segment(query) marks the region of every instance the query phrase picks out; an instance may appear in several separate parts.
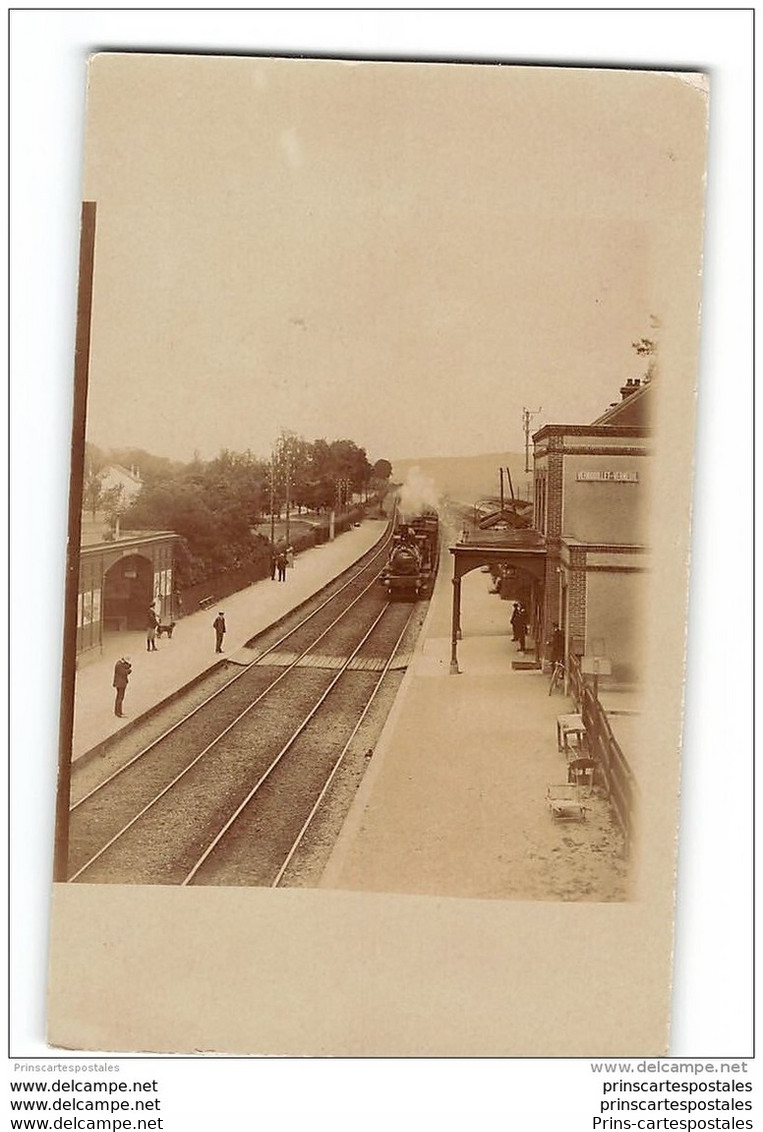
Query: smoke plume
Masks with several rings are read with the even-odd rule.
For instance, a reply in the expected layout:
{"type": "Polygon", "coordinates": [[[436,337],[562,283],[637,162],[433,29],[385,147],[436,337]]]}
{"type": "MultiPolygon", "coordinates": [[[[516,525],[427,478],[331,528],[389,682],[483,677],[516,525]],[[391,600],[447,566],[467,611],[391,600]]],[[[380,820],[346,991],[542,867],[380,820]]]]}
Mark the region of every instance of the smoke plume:
{"type": "Polygon", "coordinates": [[[439,494],[433,479],[421,471],[418,466],[411,468],[399,493],[399,511],[401,519],[405,521],[413,518],[427,508],[437,510],[439,506],[439,494]]]}

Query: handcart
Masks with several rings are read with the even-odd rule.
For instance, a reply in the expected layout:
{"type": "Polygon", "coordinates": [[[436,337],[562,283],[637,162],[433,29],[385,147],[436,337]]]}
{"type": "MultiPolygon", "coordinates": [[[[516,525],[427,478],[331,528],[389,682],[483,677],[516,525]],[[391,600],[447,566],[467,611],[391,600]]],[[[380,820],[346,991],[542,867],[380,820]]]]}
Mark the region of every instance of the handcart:
{"type": "Polygon", "coordinates": [[[580,787],[576,784],[566,783],[565,784],[551,785],[547,787],[546,796],[547,804],[554,818],[574,820],[585,820],[587,807],[581,797],[580,787]]]}

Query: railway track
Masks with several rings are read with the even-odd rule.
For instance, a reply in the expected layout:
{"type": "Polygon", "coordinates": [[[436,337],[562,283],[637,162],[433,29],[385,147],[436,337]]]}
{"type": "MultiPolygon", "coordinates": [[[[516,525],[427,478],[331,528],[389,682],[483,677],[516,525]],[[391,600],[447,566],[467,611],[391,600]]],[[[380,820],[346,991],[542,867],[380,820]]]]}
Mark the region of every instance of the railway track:
{"type": "Polygon", "coordinates": [[[368,712],[392,674],[406,663],[401,651],[416,605],[388,606],[375,583],[385,545],[292,628],[252,642],[252,659],[233,678],[71,806],[69,879],[76,882],[259,885],[292,883],[294,871],[353,744],[361,741],[368,712]]]}

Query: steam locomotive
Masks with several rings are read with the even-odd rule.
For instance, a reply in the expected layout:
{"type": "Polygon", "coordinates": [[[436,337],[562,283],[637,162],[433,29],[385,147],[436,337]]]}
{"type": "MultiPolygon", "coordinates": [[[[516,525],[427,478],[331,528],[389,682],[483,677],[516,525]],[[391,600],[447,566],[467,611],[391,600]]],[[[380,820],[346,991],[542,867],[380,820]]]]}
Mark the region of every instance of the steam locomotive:
{"type": "Polygon", "coordinates": [[[439,562],[439,522],[437,512],[426,511],[413,518],[402,521],[397,525],[387,563],[381,573],[380,580],[390,597],[418,597],[431,595],[439,562]]]}

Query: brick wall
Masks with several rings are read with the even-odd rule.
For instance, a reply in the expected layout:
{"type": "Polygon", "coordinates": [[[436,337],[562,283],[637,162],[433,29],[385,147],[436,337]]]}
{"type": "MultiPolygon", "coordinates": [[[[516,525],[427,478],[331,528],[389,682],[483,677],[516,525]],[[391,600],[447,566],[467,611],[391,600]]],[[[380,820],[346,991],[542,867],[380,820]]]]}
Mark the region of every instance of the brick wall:
{"type": "Polygon", "coordinates": [[[547,480],[545,534],[549,538],[559,538],[562,533],[563,474],[563,454],[552,450],[548,452],[547,463],[547,480]]]}
{"type": "Polygon", "coordinates": [[[570,547],[570,568],[568,586],[568,603],[569,637],[585,638],[586,632],[586,608],[587,586],[585,567],[586,551],[581,547],[570,547]]]}

